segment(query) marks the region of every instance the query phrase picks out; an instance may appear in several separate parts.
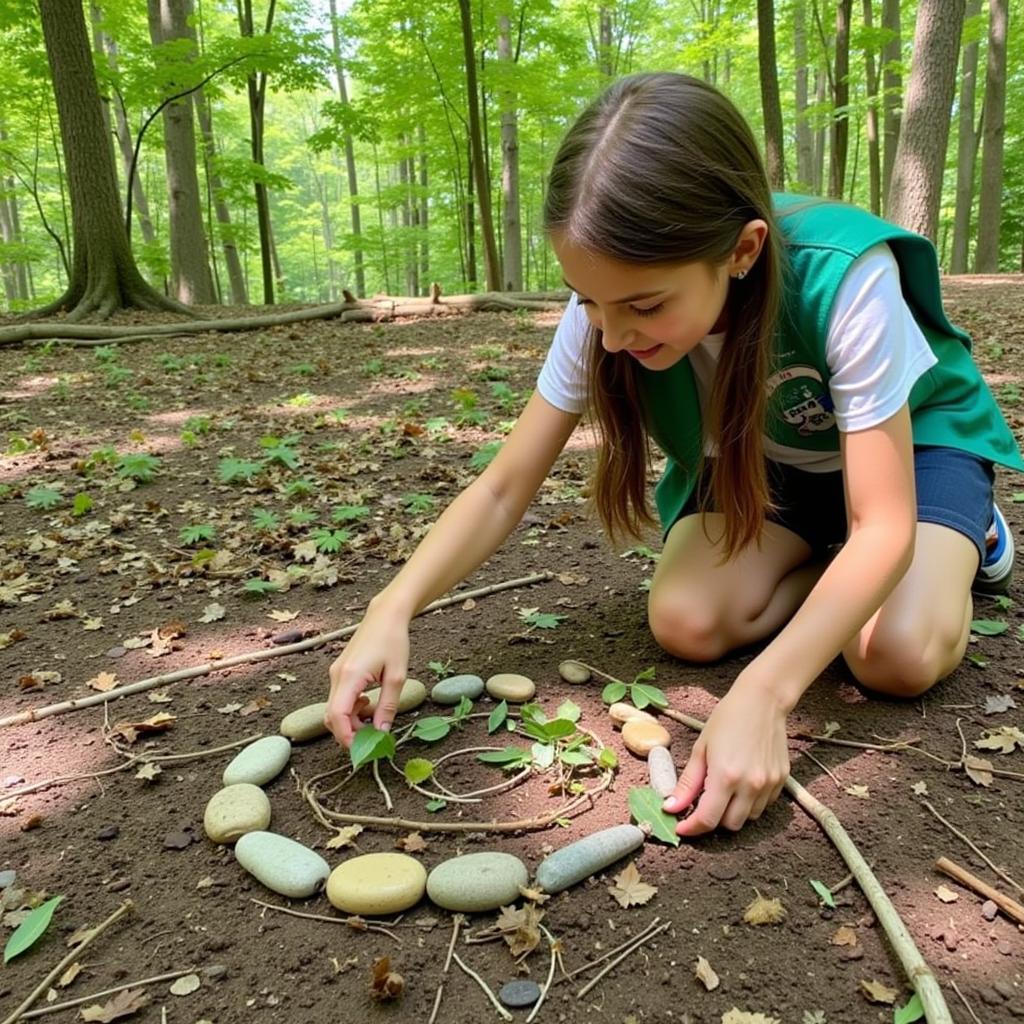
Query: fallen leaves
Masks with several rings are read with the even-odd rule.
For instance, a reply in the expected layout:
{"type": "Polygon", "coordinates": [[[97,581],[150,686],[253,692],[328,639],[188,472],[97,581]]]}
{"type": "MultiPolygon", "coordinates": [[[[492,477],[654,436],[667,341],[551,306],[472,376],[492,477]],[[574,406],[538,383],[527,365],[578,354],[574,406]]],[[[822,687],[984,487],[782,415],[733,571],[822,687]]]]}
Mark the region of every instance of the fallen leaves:
{"type": "Polygon", "coordinates": [[[372,999],[379,1002],[394,999],[401,995],[404,990],[404,980],[402,976],[390,970],[390,957],[384,956],[375,959],[372,966],[369,995],[372,999]]]}
{"type": "Polygon", "coordinates": [[[421,832],[413,831],[407,836],[400,838],[395,841],[395,847],[403,850],[409,854],[420,852],[428,847],[428,842],[422,838],[421,832]]]}
{"type": "Polygon", "coordinates": [[[988,695],[986,698],[983,713],[987,715],[1002,713],[1011,709],[1015,709],[1017,705],[1012,696],[1005,694],[998,695],[988,695]]]}
{"type": "Polygon", "coordinates": [[[707,960],[702,956],[698,956],[695,968],[695,975],[698,980],[701,981],[707,991],[711,991],[718,987],[720,983],[720,979],[707,960]]]}
{"type": "Polygon", "coordinates": [[[915,795],[921,796],[925,796],[929,795],[927,783],[923,781],[918,781],[912,785],[912,790],[915,795]]]}
{"type": "Polygon", "coordinates": [[[850,795],[862,799],[870,799],[870,792],[868,786],[856,784],[845,788],[845,792],[850,795]]]}
{"type": "Polygon", "coordinates": [[[135,778],[145,781],[152,782],[163,772],[158,763],[150,761],[144,763],[135,774],[135,778]]]}
{"type": "Polygon", "coordinates": [[[766,899],[758,893],[755,899],[749,904],[744,913],[744,921],[749,924],[757,926],[775,924],[779,923],[786,919],[787,912],[780,899],[776,898],[766,899]]]}
{"type": "Polygon", "coordinates": [[[993,766],[990,760],[967,755],[963,760],[964,769],[969,778],[978,785],[987,787],[993,782],[993,775],[991,771],[993,766]]]}
{"type": "Polygon", "coordinates": [[[858,944],[856,932],[853,928],[844,925],[839,927],[830,940],[830,944],[838,946],[846,946],[853,947],[858,944]]]}
{"type": "Polygon", "coordinates": [[[613,878],[615,885],[608,887],[609,894],[624,908],[643,905],[649,902],[658,891],[656,887],[641,881],[639,872],[634,862],[630,862],[620,873],[613,878]]]}
{"type": "Polygon", "coordinates": [[[120,684],[116,674],[108,672],[101,672],[96,676],[86,681],[86,685],[91,688],[100,692],[108,692],[120,684]]]}
{"type": "Polygon", "coordinates": [[[867,981],[862,979],[859,983],[861,991],[869,1001],[888,1005],[892,1005],[898,997],[898,992],[890,988],[883,983],[877,980],[867,981]]]}
{"type": "Polygon", "coordinates": [[[165,712],[161,712],[145,720],[137,722],[123,721],[115,724],[110,730],[110,734],[122,737],[127,743],[132,744],[141,736],[165,731],[173,726],[177,719],[175,715],[165,712]]]}
{"type": "Polygon", "coordinates": [[[537,947],[541,939],[539,924],[546,912],[532,904],[526,903],[523,907],[518,909],[513,906],[502,907],[501,912],[495,926],[501,933],[513,956],[517,958],[523,954],[527,954],[537,947]]]}
{"type": "Polygon", "coordinates": [[[203,615],[199,618],[199,622],[205,624],[221,620],[225,617],[226,611],[223,606],[216,602],[208,603],[204,608],[203,615]]]}
{"type": "Polygon", "coordinates": [[[326,848],[331,849],[344,848],[354,844],[356,837],[364,830],[364,826],[360,824],[354,824],[339,828],[337,834],[327,841],[326,848]]]}
{"type": "Polygon", "coordinates": [[[169,989],[170,993],[177,996],[183,996],[191,994],[200,988],[201,984],[199,976],[195,973],[191,973],[183,976],[175,980],[171,985],[169,989]]]}
{"type": "Polygon", "coordinates": [[[85,1008],[81,1012],[82,1020],[89,1022],[97,1022],[103,1024],[134,1014],[149,1004],[151,998],[143,988],[125,990],[117,994],[104,1004],[94,1004],[85,1008]]]}
{"type": "Polygon", "coordinates": [[[974,747],[978,749],[995,751],[1005,754],[1013,752],[1018,746],[1024,749],[1024,731],[1012,726],[1002,726],[994,730],[985,730],[989,733],[985,738],[974,741],[974,747]]]}
{"type": "Polygon", "coordinates": [[[280,623],[290,622],[297,618],[299,613],[297,612],[285,610],[271,610],[268,614],[268,618],[280,623]]]}
{"type": "Polygon", "coordinates": [[[782,1024],[777,1018],[769,1017],[765,1014],[742,1011],[735,1007],[723,1014],[721,1020],[721,1024],[782,1024]]]}

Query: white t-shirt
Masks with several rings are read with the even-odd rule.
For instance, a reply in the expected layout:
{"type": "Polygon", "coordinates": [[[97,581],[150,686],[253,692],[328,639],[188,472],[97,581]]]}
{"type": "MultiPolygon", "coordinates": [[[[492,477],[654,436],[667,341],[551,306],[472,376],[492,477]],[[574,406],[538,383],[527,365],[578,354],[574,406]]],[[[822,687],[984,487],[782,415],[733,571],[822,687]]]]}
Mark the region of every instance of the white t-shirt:
{"type": "MultiPolygon", "coordinates": [[[[882,423],[898,411],[906,401],[914,384],[937,360],[902,296],[898,266],[887,244],[876,245],[855,260],[844,277],[832,307],[826,343],[826,359],[831,376],[828,384],[838,430],[845,432],[861,431],[882,423]]],[[[537,389],[548,402],[565,412],[582,413],[586,394],[585,345],[589,322],[574,293],[566,308],[537,381],[537,389]]],[[[707,335],[689,354],[703,414],[726,333],[707,335]]],[[[815,473],[842,469],[838,453],[818,452],[780,445],[764,437],[765,456],[815,473]]],[[[705,442],[706,453],[715,454],[709,440],[705,442]]]]}

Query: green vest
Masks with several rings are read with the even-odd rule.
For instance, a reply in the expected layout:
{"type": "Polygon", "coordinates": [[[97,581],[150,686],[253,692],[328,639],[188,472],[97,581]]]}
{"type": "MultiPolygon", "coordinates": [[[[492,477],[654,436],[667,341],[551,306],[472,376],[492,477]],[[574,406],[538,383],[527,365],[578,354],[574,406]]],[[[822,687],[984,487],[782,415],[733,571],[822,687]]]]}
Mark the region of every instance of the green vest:
{"type": "MultiPolygon", "coordinates": [[[[1023,472],[1024,466],[1017,444],[972,358],[970,336],[948,322],[942,307],[937,259],[932,242],[853,206],[796,195],[777,194],[774,199],[787,257],[783,305],[776,334],[774,360],[768,379],[769,398],[764,433],[778,444],[804,449],[839,453],[840,439],[832,411],[825,348],[832,307],[842,280],[853,262],[870,248],[883,242],[889,245],[899,266],[903,296],[939,362],[916,381],[909,396],[914,444],[958,448],[1023,472]]],[[[693,372],[688,356],[667,370],[639,369],[639,381],[649,432],[667,456],[667,466],[654,494],[658,513],[665,529],[674,522],[694,488],[703,448],[703,427],[693,372]]]]}

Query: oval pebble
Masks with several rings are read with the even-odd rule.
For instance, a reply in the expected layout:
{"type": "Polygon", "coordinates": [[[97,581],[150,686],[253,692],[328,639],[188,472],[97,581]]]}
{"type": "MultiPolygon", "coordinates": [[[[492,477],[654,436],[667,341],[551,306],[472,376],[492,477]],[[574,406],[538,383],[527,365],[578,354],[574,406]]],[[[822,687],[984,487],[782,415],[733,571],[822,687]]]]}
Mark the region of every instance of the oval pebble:
{"type": "Polygon", "coordinates": [[[549,855],[538,866],[536,874],[537,883],[547,893],[556,894],[602,870],[641,846],[646,834],[638,827],[631,824],[619,824],[589,835],[549,855]]]}
{"type": "Polygon", "coordinates": [[[614,725],[621,728],[625,722],[635,719],[652,722],[657,722],[654,716],[625,702],[616,702],[609,706],[608,713],[614,725]]]}
{"type": "Polygon", "coordinates": [[[666,797],[672,794],[678,781],[676,768],[671,754],[668,748],[659,745],[654,747],[648,752],[647,758],[650,786],[661,796],[666,797]]]}
{"type": "Polygon", "coordinates": [[[591,673],[589,669],[581,663],[570,659],[561,662],[558,667],[559,674],[564,681],[574,684],[580,684],[588,682],[591,677],[591,673]]]}
{"type": "Polygon", "coordinates": [[[536,982],[524,979],[507,982],[499,991],[498,998],[506,1006],[512,1008],[523,1008],[535,1004],[541,995],[541,989],[536,982]]]}
{"type": "Polygon", "coordinates": [[[286,736],[274,735],[261,738],[243,748],[224,769],[223,782],[225,786],[241,783],[249,783],[259,786],[265,785],[279,774],[288,762],[291,755],[291,742],[286,736]]]}
{"type": "Polygon", "coordinates": [[[504,700],[511,703],[523,703],[532,699],[536,692],[536,685],[530,678],[520,674],[512,673],[498,673],[488,678],[485,685],[487,693],[496,700],[504,700]]]}
{"type": "Polygon", "coordinates": [[[671,743],[671,735],[658,721],[648,721],[633,718],[625,722],[622,728],[622,739],[624,744],[631,752],[637,756],[646,758],[650,751],[656,746],[669,747],[671,743]]]}
{"type": "Polygon", "coordinates": [[[430,871],[427,880],[427,895],[437,905],[447,910],[461,912],[475,912],[493,910],[516,901],[520,895],[520,886],[526,886],[530,877],[524,863],[514,855],[497,851],[481,851],[452,858],[439,864],[430,871]]]}
{"type": "Polygon", "coordinates": [[[240,865],[266,887],[283,896],[291,898],[304,898],[314,894],[330,874],[329,864],[317,853],[289,837],[265,831],[255,831],[242,835],[235,847],[235,856],[240,865]]]}
{"type": "Polygon", "coordinates": [[[280,733],[294,742],[301,742],[318,738],[327,734],[329,731],[324,719],[327,708],[327,702],[319,702],[294,710],[282,719],[279,729],[280,733]]]}
{"type": "MultiPolygon", "coordinates": [[[[403,713],[419,707],[427,698],[427,690],[423,683],[413,678],[406,678],[399,696],[398,713],[403,713]]],[[[363,695],[369,702],[369,709],[370,713],[375,711],[379,700],[381,691],[379,687],[365,691],[363,695]]]]}
{"type": "Polygon", "coordinates": [[[469,674],[463,674],[447,678],[437,683],[431,690],[431,699],[436,703],[447,705],[456,705],[463,696],[475,701],[484,691],[484,682],[481,677],[469,674]]]}
{"type": "Polygon", "coordinates": [[[248,832],[266,830],[271,821],[271,807],[269,799],[261,788],[251,783],[240,783],[225,787],[214,794],[206,806],[203,823],[206,834],[215,843],[232,843],[248,832]]]}
{"type": "Polygon", "coordinates": [[[397,853],[372,853],[354,857],[337,866],[329,876],[327,884],[327,897],[333,905],[346,913],[364,915],[384,915],[403,911],[415,905],[422,897],[426,889],[427,873],[423,865],[409,855],[397,853]]]}

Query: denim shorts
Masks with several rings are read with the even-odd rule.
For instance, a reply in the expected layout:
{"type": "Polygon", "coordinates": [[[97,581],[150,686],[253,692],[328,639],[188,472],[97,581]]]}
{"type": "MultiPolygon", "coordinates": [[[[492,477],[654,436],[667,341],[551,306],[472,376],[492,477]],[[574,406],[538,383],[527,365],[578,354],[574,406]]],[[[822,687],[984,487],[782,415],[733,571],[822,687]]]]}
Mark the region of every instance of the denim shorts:
{"type": "MultiPolygon", "coordinates": [[[[992,521],[994,469],[991,462],[962,450],[944,447],[918,446],[914,449],[915,478],[918,522],[943,525],[969,538],[976,546],[981,560],[985,558],[985,534],[992,521]]],[[[798,535],[807,542],[817,556],[845,541],[848,529],[842,471],[814,473],[768,459],[769,488],[775,508],[766,518],[798,535]]],[[[696,488],[677,518],[701,512],[696,488]]],[[[701,492],[710,494],[710,460],[706,460],[701,492]]]]}

